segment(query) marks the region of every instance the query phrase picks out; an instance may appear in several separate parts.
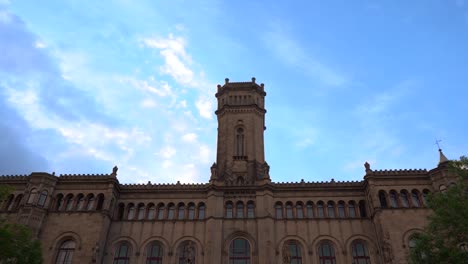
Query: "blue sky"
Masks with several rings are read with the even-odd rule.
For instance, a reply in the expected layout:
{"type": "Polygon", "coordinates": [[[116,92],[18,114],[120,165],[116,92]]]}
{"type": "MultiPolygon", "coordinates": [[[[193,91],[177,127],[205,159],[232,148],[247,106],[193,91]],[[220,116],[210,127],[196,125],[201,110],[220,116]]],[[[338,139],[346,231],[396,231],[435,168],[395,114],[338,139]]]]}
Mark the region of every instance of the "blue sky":
{"type": "Polygon", "coordinates": [[[0,174],[28,174],[34,171],[54,171],[58,174],[91,174],[110,173],[114,164],[119,166],[119,180],[126,183],[167,182],[208,182],[211,163],[215,160],[217,120],[214,114],[216,85],[228,77],[232,81],[249,81],[254,75],[266,88],[266,158],[271,167],[270,173],[273,181],[293,181],[362,180],[365,160],[375,169],[434,168],[439,160],[435,139],[441,139],[445,155],[453,159],[468,154],[467,120],[468,106],[468,0],[387,1],[217,1],[0,1],[0,174]]]}

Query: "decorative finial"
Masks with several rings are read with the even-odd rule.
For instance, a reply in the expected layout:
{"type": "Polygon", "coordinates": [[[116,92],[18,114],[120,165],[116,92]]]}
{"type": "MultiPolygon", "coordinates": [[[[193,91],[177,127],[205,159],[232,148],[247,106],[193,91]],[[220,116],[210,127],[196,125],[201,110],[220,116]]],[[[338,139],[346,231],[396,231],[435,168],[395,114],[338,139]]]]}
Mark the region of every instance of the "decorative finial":
{"type": "Polygon", "coordinates": [[[370,169],[370,164],[366,161],[364,165],[366,173],[366,174],[372,172],[371,167],[370,169]]]}
{"type": "Polygon", "coordinates": [[[112,175],[115,176],[117,175],[118,167],[116,166],[113,167],[112,175]]]}
{"type": "Polygon", "coordinates": [[[55,172],[56,171],[52,172],[52,175],[55,176],[55,172]]]}
{"type": "Polygon", "coordinates": [[[228,84],[229,82],[229,78],[225,78],[225,84],[228,84]]]}
{"type": "Polygon", "coordinates": [[[441,164],[449,161],[445,155],[443,153],[439,143],[443,140],[437,140],[437,138],[435,143],[438,147],[439,155],[439,161],[438,165],[442,165],[441,164]]]}
{"type": "Polygon", "coordinates": [[[251,81],[252,79],[252,83],[255,83],[256,79],[255,77],[252,77],[251,81]]]}
{"type": "Polygon", "coordinates": [[[220,89],[221,87],[220,83],[219,85],[218,83],[217,88],[220,89]]]}
{"type": "Polygon", "coordinates": [[[260,85],[263,89],[264,87],[264,83],[261,83],[260,85]]]}

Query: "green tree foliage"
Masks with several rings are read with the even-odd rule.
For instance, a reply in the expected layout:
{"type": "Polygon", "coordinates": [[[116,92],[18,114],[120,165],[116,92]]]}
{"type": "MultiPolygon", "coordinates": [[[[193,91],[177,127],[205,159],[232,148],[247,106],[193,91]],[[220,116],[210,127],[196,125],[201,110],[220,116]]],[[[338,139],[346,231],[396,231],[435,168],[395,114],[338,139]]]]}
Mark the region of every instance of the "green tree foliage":
{"type": "Polygon", "coordinates": [[[415,246],[410,253],[410,263],[417,264],[438,264],[445,263],[456,264],[461,263],[463,264],[468,263],[468,252],[466,249],[468,246],[468,187],[467,183],[468,179],[468,158],[463,156],[459,161],[452,161],[450,164],[450,172],[460,176],[457,185],[449,187],[446,192],[433,194],[429,198],[429,208],[433,209],[433,214],[429,218],[429,223],[424,233],[419,234],[414,237],[415,242],[415,246]],[[462,247],[463,244],[467,246],[462,247]]]}
{"type": "MultiPolygon", "coordinates": [[[[5,218],[0,218],[0,264],[38,264],[42,263],[42,253],[40,243],[38,240],[33,238],[31,230],[27,227],[23,225],[8,222],[5,218]]],[[[0,188],[0,201],[6,199],[12,190],[9,186],[2,185],[0,188]]]]}

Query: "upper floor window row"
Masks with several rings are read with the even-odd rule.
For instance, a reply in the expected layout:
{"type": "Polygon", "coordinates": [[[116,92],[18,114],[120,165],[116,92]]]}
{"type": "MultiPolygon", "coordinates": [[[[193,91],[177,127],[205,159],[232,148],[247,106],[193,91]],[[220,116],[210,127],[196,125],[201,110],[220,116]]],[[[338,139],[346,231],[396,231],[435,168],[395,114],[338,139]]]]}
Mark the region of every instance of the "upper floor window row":
{"type": "Polygon", "coordinates": [[[276,219],[292,219],[315,218],[356,218],[360,217],[362,218],[367,217],[365,200],[362,200],[357,203],[354,201],[345,202],[339,200],[336,204],[333,200],[326,203],[322,201],[315,203],[308,201],[307,203],[299,202],[293,203],[288,201],[284,204],[281,202],[276,202],[274,210],[276,219]]]}
{"type": "Polygon", "coordinates": [[[227,201],[225,204],[225,218],[255,218],[255,205],[253,201],[248,201],[246,205],[244,205],[244,202],[240,201],[236,202],[235,204],[231,201],[227,201]]]}
{"type": "Polygon", "coordinates": [[[177,204],[177,207],[174,203],[170,203],[166,205],[164,203],[160,203],[156,206],[153,202],[146,205],[142,203],[137,204],[131,203],[126,204],[122,203],[119,204],[117,209],[116,216],[117,220],[189,220],[204,219],[206,212],[206,208],[205,204],[201,202],[197,205],[191,202],[186,205],[182,203],[177,204]]]}
{"type": "Polygon", "coordinates": [[[54,210],[59,211],[85,211],[102,210],[103,208],[105,198],[103,193],[96,195],[92,194],[85,195],[81,193],[77,195],[69,194],[65,196],[62,194],[58,194],[55,199],[54,210]]]}
{"type": "Polygon", "coordinates": [[[380,190],[378,194],[379,203],[381,208],[407,208],[411,207],[415,208],[427,206],[429,194],[429,190],[425,189],[421,192],[419,190],[413,189],[410,193],[406,190],[402,190],[399,192],[392,190],[388,193],[384,190],[380,190]]]}

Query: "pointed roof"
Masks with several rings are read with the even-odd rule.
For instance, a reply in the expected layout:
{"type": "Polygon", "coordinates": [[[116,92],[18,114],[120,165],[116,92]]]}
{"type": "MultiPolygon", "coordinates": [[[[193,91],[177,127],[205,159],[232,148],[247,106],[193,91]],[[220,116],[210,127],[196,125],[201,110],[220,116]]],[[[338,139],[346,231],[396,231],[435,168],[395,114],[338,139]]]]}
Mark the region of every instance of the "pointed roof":
{"type": "Polygon", "coordinates": [[[440,164],[445,163],[449,161],[445,155],[443,154],[442,149],[439,148],[439,165],[442,165],[440,164]]]}

